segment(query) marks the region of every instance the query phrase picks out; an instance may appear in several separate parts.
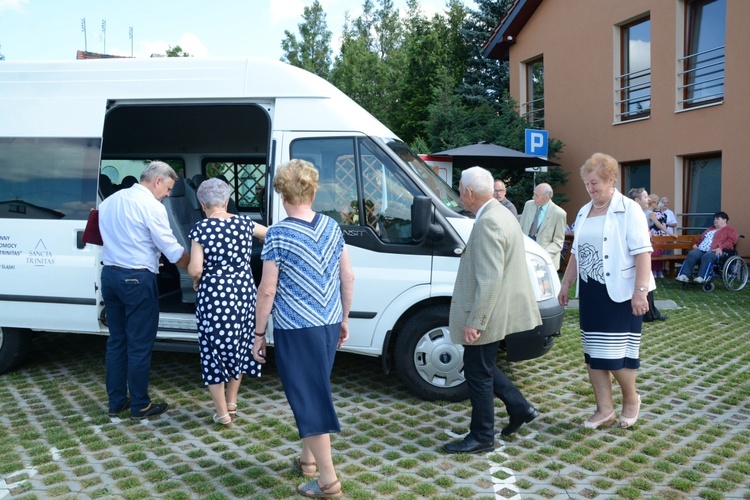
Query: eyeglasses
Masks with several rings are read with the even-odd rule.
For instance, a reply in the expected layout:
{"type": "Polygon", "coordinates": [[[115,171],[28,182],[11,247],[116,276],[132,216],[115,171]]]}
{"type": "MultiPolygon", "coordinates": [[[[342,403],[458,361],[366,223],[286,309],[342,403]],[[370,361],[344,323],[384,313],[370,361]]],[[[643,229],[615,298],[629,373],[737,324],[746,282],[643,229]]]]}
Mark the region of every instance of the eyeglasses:
{"type": "Polygon", "coordinates": [[[505,192],[508,190],[504,189],[497,189],[493,191],[496,193],[505,192]]]}

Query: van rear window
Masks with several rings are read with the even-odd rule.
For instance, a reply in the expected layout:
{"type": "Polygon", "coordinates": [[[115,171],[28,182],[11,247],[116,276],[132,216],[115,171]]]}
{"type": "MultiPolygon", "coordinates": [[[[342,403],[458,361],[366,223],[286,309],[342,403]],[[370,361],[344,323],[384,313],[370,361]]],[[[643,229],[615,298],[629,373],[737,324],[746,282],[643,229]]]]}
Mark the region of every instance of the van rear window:
{"type": "Polygon", "coordinates": [[[90,210],[95,207],[101,139],[71,138],[0,138],[0,218],[51,219],[64,219],[86,220],[90,210]]]}

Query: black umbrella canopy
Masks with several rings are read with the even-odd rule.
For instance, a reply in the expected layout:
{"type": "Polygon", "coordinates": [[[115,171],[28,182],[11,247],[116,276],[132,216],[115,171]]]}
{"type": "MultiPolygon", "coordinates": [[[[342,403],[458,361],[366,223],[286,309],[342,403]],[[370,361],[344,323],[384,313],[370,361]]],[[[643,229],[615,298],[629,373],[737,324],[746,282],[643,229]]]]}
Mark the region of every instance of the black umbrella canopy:
{"type": "Polygon", "coordinates": [[[523,153],[487,142],[481,142],[476,144],[460,147],[431,154],[430,156],[448,156],[453,158],[453,168],[464,169],[473,166],[496,169],[501,168],[521,168],[543,166],[559,166],[559,164],[543,158],[523,153]]]}

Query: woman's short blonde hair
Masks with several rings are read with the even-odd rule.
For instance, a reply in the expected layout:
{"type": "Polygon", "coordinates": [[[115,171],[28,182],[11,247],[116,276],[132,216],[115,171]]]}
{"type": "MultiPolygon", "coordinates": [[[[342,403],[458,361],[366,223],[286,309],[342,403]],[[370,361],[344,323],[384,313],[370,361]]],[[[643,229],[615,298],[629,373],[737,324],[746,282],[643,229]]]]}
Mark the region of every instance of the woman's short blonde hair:
{"type": "Polygon", "coordinates": [[[602,153],[594,153],[583,165],[580,170],[581,178],[585,178],[585,176],[595,171],[599,178],[606,181],[614,178],[616,179],[619,173],[619,166],[617,161],[612,156],[602,153]]]}
{"type": "Polygon", "coordinates": [[[650,201],[650,205],[653,205],[658,206],[660,200],[660,196],[656,194],[652,193],[649,195],[650,201]]]}
{"type": "Polygon", "coordinates": [[[306,203],[312,203],[316,192],[319,186],[319,173],[312,163],[304,160],[296,159],[292,159],[286,164],[279,166],[276,171],[273,186],[274,190],[281,195],[286,202],[295,205],[306,203]]]}

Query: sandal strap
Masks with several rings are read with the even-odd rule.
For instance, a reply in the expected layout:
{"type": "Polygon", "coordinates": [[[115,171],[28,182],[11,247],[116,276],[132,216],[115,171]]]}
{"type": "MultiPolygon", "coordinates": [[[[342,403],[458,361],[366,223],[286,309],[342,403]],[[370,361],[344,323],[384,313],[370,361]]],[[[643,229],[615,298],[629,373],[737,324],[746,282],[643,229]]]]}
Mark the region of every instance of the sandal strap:
{"type": "Polygon", "coordinates": [[[231,418],[228,412],[227,414],[220,416],[219,416],[215,414],[213,417],[214,422],[219,423],[225,424],[226,423],[221,421],[229,417],[231,423],[231,418]]]}
{"type": "Polygon", "coordinates": [[[333,482],[328,484],[321,487],[322,492],[326,492],[331,489],[335,485],[340,483],[340,481],[338,479],[333,482]]]}

